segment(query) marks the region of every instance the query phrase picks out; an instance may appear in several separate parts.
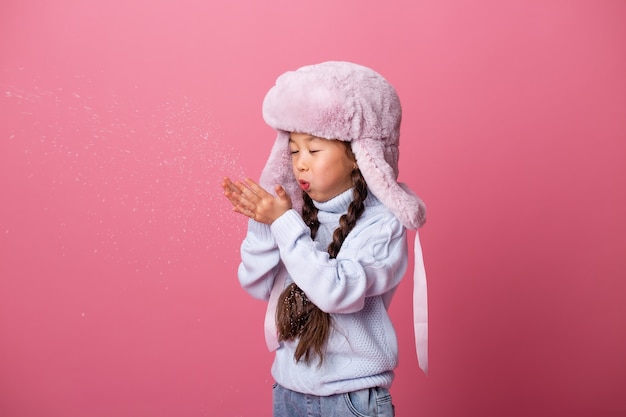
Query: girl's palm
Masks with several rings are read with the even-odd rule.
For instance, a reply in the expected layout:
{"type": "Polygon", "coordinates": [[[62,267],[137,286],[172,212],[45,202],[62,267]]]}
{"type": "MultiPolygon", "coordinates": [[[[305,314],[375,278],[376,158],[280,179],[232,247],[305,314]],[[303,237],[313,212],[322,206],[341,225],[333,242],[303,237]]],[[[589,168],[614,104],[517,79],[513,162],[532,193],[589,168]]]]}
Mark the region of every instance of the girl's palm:
{"type": "Polygon", "coordinates": [[[287,211],[292,208],[292,203],[290,198],[282,186],[278,185],[275,188],[276,196],[272,195],[254,181],[248,178],[242,182],[232,182],[229,178],[225,178],[222,184],[224,194],[233,206],[233,211],[241,214],[261,223],[270,224],[287,211]]]}

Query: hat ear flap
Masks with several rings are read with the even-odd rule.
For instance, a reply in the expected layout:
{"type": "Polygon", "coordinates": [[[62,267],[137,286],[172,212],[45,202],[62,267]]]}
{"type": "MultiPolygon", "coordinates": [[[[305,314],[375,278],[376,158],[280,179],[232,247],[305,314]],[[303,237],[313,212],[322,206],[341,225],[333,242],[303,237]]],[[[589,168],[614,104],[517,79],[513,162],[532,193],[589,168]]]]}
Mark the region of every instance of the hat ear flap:
{"type": "Polygon", "coordinates": [[[360,139],[352,142],[352,149],[356,157],[359,168],[371,191],[385,206],[389,208],[405,227],[409,229],[417,229],[426,221],[425,206],[422,200],[405,185],[397,183],[397,168],[390,165],[385,159],[384,142],[379,140],[360,139]]]}
{"type": "Polygon", "coordinates": [[[301,190],[296,181],[292,169],[292,162],[291,153],[289,147],[289,132],[279,130],[275,141],[265,166],[262,171],[259,183],[264,189],[273,194],[276,185],[282,185],[292,200],[293,208],[300,212],[303,203],[301,190]]]}

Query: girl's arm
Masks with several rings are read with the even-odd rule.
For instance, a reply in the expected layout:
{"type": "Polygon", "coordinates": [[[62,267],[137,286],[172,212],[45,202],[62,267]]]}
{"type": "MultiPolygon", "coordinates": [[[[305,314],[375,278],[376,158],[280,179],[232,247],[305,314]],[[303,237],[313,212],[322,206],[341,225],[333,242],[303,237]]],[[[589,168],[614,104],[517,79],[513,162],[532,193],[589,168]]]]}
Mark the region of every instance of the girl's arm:
{"type": "Polygon", "coordinates": [[[252,181],[247,179],[246,184],[239,182],[233,182],[226,176],[221,185],[225,196],[233,206],[233,211],[249,218],[247,234],[241,246],[241,253],[242,261],[238,269],[238,277],[241,285],[252,296],[259,299],[268,300],[280,262],[279,252],[275,241],[267,224],[261,222],[266,221],[265,215],[257,215],[257,204],[267,212],[268,207],[274,211],[286,210],[291,207],[291,203],[287,196],[287,201],[274,198],[252,181]],[[263,201],[246,185],[248,182],[265,193],[263,201]],[[272,204],[276,200],[277,204],[272,204]]]}
{"type": "Polygon", "coordinates": [[[361,310],[367,297],[386,293],[397,286],[405,273],[407,265],[407,253],[406,230],[396,218],[386,211],[378,213],[356,227],[347,237],[336,259],[330,259],[328,252],[317,250],[302,219],[295,211],[290,210],[271,224],[271,229],[280,251],[280,256],[294,282],[306,293],[309,299],[321,309],[329,313],[349,313],[361,310]]]}
{"type": "Polygon", "coordinates": [[[238,277],[241,285],[252,297],[264,300],[268,300],[274,281],[274,279],[279,268],[280,260],[279,250],[270,230],[268,225],[250,220],[248,226],[248,232],[241,246],[241,262],[238,269],[238,277]]]}

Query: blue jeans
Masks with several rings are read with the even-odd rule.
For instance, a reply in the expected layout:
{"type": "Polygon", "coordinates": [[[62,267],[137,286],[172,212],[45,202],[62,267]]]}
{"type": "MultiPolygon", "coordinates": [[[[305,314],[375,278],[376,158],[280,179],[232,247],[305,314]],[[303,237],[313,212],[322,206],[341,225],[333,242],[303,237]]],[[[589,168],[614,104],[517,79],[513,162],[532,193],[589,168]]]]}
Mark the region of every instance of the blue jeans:
{"type": "Polygon", "coordinates": [[[287,389],[275,383],[273,389],[273,417],[394,417],[394,407],[388,390],[384,388],[375,388],[365,389],[353,392],[322,397],[295,392],[287,389]]]}

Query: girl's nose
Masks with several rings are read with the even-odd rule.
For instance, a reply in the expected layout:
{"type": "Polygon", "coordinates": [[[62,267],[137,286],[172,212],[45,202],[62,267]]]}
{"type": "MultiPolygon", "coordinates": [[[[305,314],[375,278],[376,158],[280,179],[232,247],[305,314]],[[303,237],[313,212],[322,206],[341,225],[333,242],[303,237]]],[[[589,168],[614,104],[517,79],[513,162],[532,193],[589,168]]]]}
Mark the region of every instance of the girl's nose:
{"type": "Polygon", "coordinates": [[[295,165],[298,171],[304,171],[307,169],[307,165],[305,161],[301,157],[296,160],[295,165]]]}

